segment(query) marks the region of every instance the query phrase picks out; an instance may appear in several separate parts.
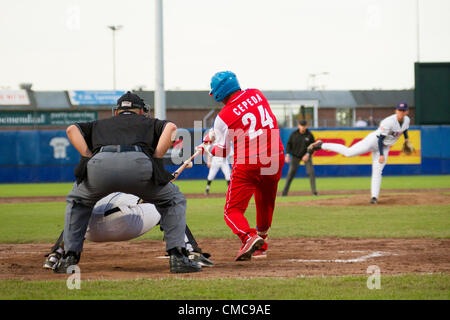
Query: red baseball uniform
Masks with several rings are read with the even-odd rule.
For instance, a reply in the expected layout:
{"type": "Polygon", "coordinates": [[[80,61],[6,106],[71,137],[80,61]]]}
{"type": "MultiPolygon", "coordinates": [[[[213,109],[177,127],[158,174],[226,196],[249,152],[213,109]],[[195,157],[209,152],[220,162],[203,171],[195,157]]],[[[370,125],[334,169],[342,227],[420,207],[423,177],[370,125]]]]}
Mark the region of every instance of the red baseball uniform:
{"type": "MultiPolygon", "coordinates": [[[[282,144],[276,119],[264,95],[258,89],[248,89],[243,91],[239,91],[231,96],[214,121],[215,145],[211,152],[214,156],[225,156],[230,149],[230,144],[233,143],[234,151],[234,162],[224,210],[226,223],[243,243],[258,232],[263,235],[271,226],[278,184],[284,162],[284,149],[282,144]],[[244,215],[250,199],[255,194],[256,214],[256,229],[250,227],[248,222],[244,215]]],[[[262,249],[267,249],[266,243],[262,249]]]]}

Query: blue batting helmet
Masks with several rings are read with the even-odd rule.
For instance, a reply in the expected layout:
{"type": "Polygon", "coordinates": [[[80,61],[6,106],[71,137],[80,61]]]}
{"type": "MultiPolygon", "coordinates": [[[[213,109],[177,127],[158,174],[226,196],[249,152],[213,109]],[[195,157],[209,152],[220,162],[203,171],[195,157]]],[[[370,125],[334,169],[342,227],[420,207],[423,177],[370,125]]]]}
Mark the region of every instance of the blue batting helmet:
{"type": "Polygon", "coordinates": [[[216,73],[212,78],[211,81],[211,87],[210,96],[213,96],[215,100],[219,102],[223,100],[230,94],[237,90],[241,89],[235,74],[230,71],[224,71],[216,73]]]}

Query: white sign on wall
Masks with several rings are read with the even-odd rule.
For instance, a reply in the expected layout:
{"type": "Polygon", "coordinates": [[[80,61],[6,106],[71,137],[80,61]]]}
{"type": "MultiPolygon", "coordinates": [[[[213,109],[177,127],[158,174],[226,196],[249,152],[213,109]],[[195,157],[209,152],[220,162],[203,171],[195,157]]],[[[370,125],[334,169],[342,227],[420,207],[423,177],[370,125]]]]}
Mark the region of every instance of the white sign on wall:
{"type": "Polygon", "coordinates": [[[53,155],[55,159],[65,159],[67,156],[67,147],[70,145],[69,140],[63,137],[56,137],[51,139],[49,144],[53,147],[54,151],[53,155]]]}
{"type": "Polygon", "coordinates": [[[24,90],[0,90],[0,105],[30,105],[30,101],[26,91],[24,90]]]}

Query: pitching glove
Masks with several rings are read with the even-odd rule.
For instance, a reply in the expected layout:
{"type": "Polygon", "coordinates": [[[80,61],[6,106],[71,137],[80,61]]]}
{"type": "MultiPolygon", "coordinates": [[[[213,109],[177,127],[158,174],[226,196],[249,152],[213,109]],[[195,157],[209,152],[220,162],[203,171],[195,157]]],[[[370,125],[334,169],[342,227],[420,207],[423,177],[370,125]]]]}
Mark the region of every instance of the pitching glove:
{"type": "Polygon", "coordinates": [[[413,153],[415,150],[413,146],[410,141],[405,141],[402,147],[402,150],[405,155],[409,155],[413,153]]]}

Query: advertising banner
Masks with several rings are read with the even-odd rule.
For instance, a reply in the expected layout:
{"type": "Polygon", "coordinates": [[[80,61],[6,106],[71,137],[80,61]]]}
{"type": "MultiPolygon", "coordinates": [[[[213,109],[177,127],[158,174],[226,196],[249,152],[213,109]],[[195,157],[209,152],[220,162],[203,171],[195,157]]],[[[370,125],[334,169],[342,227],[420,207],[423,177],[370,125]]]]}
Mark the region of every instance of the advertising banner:
{"type": "Polygon", "coordinates": [[[0,112],[0,126],[48,126],[69,125],[78,122],[86,122],[98,120],[98,111],[59,112],[35,112],[31,111],[11,112],[0,112]]]}
{"type": "MultiPolygon", "coordinates": [[[[401,136],[396,143],[390,148],[387,164],[421,164],[421,137],[420,130],[408,130],[409,139],[416,151],[410,155],[406,155],[401,151],[404,140],[401,136]]],[[[334,152],[322,150],[319,150],[314,153],[313,161],[314,165],[363,165],[372,164],[372,153],[370,152],[354,157],[346,157],[334,152]]],[[[328,143],[338,143],[350,147],[365,138],[372,131],[366,130],[355,130],[347,131],[343,130],[317,131],[311,130],[316,140],[321,140],[328,143]]]]}
{"type": "Polygon", "coordinates": [[[0,90],[0,105],[30,105],[30,101],[28,96],[26,90],[0,90]]]}
{"type": "Polygon", "coordinates": [[[109,105],[116,105],[117,101],[126,91],[69,91],[69,97],[72,105],[81,106],[88,106],[109,105]]]}

